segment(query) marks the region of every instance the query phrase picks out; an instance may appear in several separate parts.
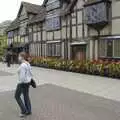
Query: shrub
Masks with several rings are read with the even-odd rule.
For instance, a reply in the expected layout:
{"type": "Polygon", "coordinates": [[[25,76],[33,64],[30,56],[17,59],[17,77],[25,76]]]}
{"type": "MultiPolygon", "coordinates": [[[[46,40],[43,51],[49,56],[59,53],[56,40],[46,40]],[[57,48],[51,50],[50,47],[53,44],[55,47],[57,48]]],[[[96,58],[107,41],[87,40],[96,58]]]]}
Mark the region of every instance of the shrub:
{"type": "Polygon", "coordinates": [[[87,60],[87,61],[66,60],[54,58],[48,58],[36,57],[32,57],[32,61],[31,64],[34,65],[44,67],[55,69],[69,71],[81,73],[83,73],[95,75],[105,76],[109,77],[120,78],[120,62],[111,62],[99,60],[97,61],[91,61],[87,60]]]}

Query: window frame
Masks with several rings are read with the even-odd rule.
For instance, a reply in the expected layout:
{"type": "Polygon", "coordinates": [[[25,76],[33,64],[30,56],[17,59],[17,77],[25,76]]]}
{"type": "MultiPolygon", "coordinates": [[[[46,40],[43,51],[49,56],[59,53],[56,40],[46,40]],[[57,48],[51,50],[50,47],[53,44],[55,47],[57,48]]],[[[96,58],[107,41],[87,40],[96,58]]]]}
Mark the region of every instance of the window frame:
{"type": "Polygon", "coordinates": [[[61,56],[61,43],[60,42],[59,43],[56,42],[56,43],[47,43],[47,55],[48,57],[60,57],[61,56]],[[58,46],[60,46],[58,47],[58,46]],[[58,51],[60,51],[58,52],[58,51]],[[59,53],[59,54],[58,54],[59,53]]]}
{"type": "MultiPolygon", "coordinates": [[[[115,48],[116,50],[115,44],[115,42],[118,40],[120,45],[120,38],[118,38],[116,39],[100,39],[98,46],[99,59],[100,58],[120,58],[120,54],[119,56],[116,56],[117,53],[114,52],[116,52],[115,48]],[[101,53],[100,46],[100,42],[101,40],[105,40],[106,41],[105,44],[105,56],[103,55],[99,55],[101,54],[100,51],[101,53]],[[108,51],[108,41],[112,40],[110,41],[112,41],[112,55],[110,56],[109,57],[107,53],[109,52],[108,51]]],[[[116,48],[119,49],[119,50],[116,51],[120,51],[120,50],[120,47],[116,48]]],[[[118,46],[119,46],[119,45],[118,44],[118,46]]]]}

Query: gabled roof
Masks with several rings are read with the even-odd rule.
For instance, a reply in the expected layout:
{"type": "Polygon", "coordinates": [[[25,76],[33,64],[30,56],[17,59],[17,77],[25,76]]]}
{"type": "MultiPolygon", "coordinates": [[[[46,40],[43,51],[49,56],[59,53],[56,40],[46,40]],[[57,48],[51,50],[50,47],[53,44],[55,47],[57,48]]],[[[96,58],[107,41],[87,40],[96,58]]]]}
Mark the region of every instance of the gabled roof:
{"type": "Polygon", "coordinates": [[[66,15],[70,13],[74,7],[75,4],[76,6],[76,2],[79,0],[70,0],[70,2],[67,7],[63,10],[61,12],[61,16],[62,16],[66,15]]]}
{"type": "MultiPolygon", "coordinates": [[[[60,0],[58,1],[70,3],[70,0],[60,0]]],[[[48,1],[49,0],[44,0],[43,5],[45,5],[48,1]]]]}
{"type": "MultiPolygon", "coordinates": [[[[45,19],[46,11],[45,4],[46,4],[48,0],[44,0],[43,7],[42,5],[39,13],[39,14],[32,18],[29,22],[29,24],[31,24],[43,21],[45,19]]],[[[61,16],[63,16],[69,14],[74,7],[74,6],[78,0],[60,0],[63,2],[67,2],[68,4],[68,5],[65,9],[61,10],[61,16]],[[68,1],[69,1],[69,2],[68,3],[68,1]]]]}
{"type": "Polygon", "coordinates": [[[23,7],[24,6],[27,13],[38,14],[40,10],[40,5],[38,5],[26,2],[22,2],[20,8],[19,12],[18,13],[18,17],[23,7]]]}
{"type": "MultiPolygon", "coordinates": [[[[44,0],[43,4],[42,6],[29,3],[25,2],[22,2],[21,5],[18,15],[18,17],[21,11],[23,6],[24,6],[27,13],[31,13],[35,15],[31,20],[30,19],[28,24],[31,24],[41,22],[45,19],[46,13],[46,9],[45,4],[46,4],[48,0],[44,0]]],[[[61,16],[64,16],[70,13],[71,13],[71,12],[74,7],[75,4],[76,6],[76,2],[79,0],[59,0],[62,2],[66,2],[68,4],[66,8],[62,10],[61,8],[61,16]]],[[[7,32],[8,31],[15,29],[19,27],[20,22],[19,18],[18,18],[14,20],[8,28],[7,32]]]]}
{"type": "MultiPolygon", "coordinates": [[[[70,13],[71,11],[74,7],[74,6],[78,0],[59,0],[63,3],[67,3],[68,4],[67,7],[63,10],[61,10],[61,16],[63,16],[70,13]]],[[[45,6],[48,1],[49,0],[44,0],[43,5],[45,6]]]]}
{"type": "Polygon", "coordinates": [[[29,13],[36,14],[36,15],[40,12],[41,8],[41,6],[39,5],[34,4],[25,2],[22,2],[20,8],[20,9],[18,13],[17,17],[10,25],[7,29],[6,31],[8,32],[9,31],[14,30],[18,28],[19,28],[20,22],[19,17],[18,17],[20,14],[23,7],[24,6],[27,13],[29,13]]]}
{"type": "Polygon", "coordinates": [[[11,26],[7,26],[9,27],[5,30],[8,32],[15,29],[19,28],[20,20],[19,19],[15,19],[10,25],[11,26]]]}
{"type": "Polygon", "coordinates": [[[29,24],[40,22],[44,20],[45,18],[46,12],[46,8],[43,6],[42,5],[38,15],[34,16],[30,21],[29,19],[29,24]]]}

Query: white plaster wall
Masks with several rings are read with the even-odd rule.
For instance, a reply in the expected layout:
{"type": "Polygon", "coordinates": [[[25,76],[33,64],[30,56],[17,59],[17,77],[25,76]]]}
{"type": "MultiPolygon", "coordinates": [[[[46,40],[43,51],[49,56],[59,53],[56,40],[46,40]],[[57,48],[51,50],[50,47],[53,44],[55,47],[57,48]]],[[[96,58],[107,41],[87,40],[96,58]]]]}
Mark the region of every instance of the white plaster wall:
{"type": "Polygon", "coordinates": [[[111,25],[107,25],[102,31],[101,29],[100,35],[109,35],[110,34],[112,29],[111,30],[111,25]]]}
{"type": "Polygon", "coordinates": [[[120,19],[114,19],[116,20],[112,20],[112,33],[113,35],[120,34],[120,19]]]}
{"type": "Polygon", "coordinates": [[[30,26],[29,28],[29,32],[32,32],[32,28],[30,26]]]}
{"type": "Polygon", "coordinates": [[[26,13],[25,7],[23,7],[21,11],[20,15],[25,15],[26,13]]]}
{"type": "Polygon", "coordinates": [[[76,24],[76,18],[72,18],[72,24],[76,24]]]}
{"type": "Polygon", "coordinates": [[[42,35],[43,33],[42,40],[46,40],[47,35],[46,37],[46,31],[44,31],[43,30],[42,35]]]}
{"type": "Polygon", "coordinates": [[[65,26],[66,25],[66,21],[62,18],[62,26],[65,26]]]}
{"type": "Polygon", "coordinates": [[[33,33],[33,41],[37,41],[37,33],[33,33]]]}
{"type": "Polygon", "coordinates": [[[97,36],[98,34],[96,30],[90,28],[89,31],[89,35],[92,36],[97,36]]]}
{"type": "Polygon", "coordinates": [[[77,20],[79,25],[80,24],[82,23],[82,11],[80,11],[76,14],[78,14],[77,20]]]}
{"type": "Polygon", "coordinates": [[[47,40],[53,40],[53,32],[47,32],[47,40]]]}
{"type": "Polygon", "coordinates": [[[93,58],[93,40],[90,40],[90,46],[89,48],[90,60],[94,59],[93,58]]]}
{"type": "Polygon", "coordinates": [[[76,12],[72,12],[74,13],[71,13],[72,17],[76,17],[76,12]]]}
{"type": "Polygon", "coordinates": [[[38,32],[38,41],[41,41],[41,32],[38,32]]]}
{"type": "Polygon", "coordinates": [[[17,36],[14,36],[14,42],[17,43],[17,36]]]}
{"type": "Polygon", "coordinates": [[[66,37],[66,28],[64,28],[66,27],[62,28],[62,39],[65,39],[66,37]]]}
{"type": "Polygon", "coordinates": [[[67,27],[67,37],[69,40],[70,36],[70,27],[67,27]]]}
{"type": "Polygon", "coordinates": [[[86,38],[88,35],[88,26],[84,24],[84,34],[86,38]]]}
{"type": "Polygon", "coordinates": [[[25,36],[25,43],[28,43],[28,36],[25,36]]]}
{"type": "Polygon", "coordinates": [[[98,40],[95,40],[95,59],[98,60],[98,40]]]}
{"type": "Polygon", "coordinates": [[[68,59],[70,59],[71,55],[71,48],[70,50],[71,46],[70,42],[68,42],[68,59]]]}
{"type": "Polygon", "coordinates": [[[23,43],[24,43],[24,37],[21,37],[20,42],[23,43]]]}
{"type": "Polygon", "coordinates": [[[76,5],[78,9],[79,7],[79,9],[83,8],[84,2],[83,0],[78,0],[76,5]]]}
{"type": "Polygon", "coordinates": [[[18,37],[18,42],[20,42],[20,34],[18,37]]]}
{"type": "Polygon", "coordinates": [[[120,1],[117,1],[117,2],[114,0],[112,2],[112,17],[120,16],[120,11],[119,13],[120,9],[120,1]]]}
{"type": "Polygon", "coordinates": [[[82,36],[82,25],[80,25],[79,24],[78,29],[77,33],[78,31],[78,37],[81,38],[82,36]]]}
{"type": "Polygon", "coordinates": [[[34,25],[33,27],[33,31],[37,31],[37,25],[34,25]]]}
{"type": "Polygon", "coordinates": [[[60,39],[61,36],[60,31],[59,29],[59,31],[55,31],[54,34],[54,39],[60,39]]]}
{"type": "Polygon", "coordinates": [[[76,38],[76,26],[73,26],[72,29],[72,38],[76,38]]]}
{"type": "Polygon", "coordinates": [[[63,60],[65,56],[64,55],[64,43],[63,41],[61,47],[62,58],[63,60]]]}

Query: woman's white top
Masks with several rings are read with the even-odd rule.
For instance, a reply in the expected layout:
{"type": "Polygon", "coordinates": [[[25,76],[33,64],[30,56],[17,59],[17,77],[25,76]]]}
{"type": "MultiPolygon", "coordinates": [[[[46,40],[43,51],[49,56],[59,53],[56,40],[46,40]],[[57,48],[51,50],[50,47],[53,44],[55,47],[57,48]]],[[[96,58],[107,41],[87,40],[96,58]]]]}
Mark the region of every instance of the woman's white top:
{"type": "Polygon", "coordinates": [[[30,64],[26,61],[22,63],[19,68],[18,71],[19,83],[29,83],[31,81],[32,77],[32,70],[30,64]]]}

